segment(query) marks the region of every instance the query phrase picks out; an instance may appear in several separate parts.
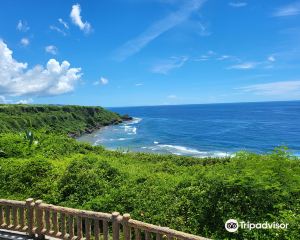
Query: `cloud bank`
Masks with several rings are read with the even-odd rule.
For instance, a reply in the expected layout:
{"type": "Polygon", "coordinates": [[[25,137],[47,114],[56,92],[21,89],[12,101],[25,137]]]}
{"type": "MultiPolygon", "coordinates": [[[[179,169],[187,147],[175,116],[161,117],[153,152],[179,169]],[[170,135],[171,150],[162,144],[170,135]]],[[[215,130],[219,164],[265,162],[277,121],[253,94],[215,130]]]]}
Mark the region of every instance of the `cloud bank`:
{"type": "Polygon", "coordinates": [[[275,11],[273,15],[273,16],[278,17],[284,17],[296,15],[300,14],[300,1],[299,1],[283,6],[275,11]]]}
{"type": "Polygon", "coordinates": [[[0,95],[9,96],[51,96],[63,94],[73,91],[77,82],[79,81],[82,75],[80,68],[70,68],[70,63],[66,61],[60,63],[54,59],[50,59],[45,67],[38,65],[28,70],[28,64],[26,63],[19,62],[13,58],[13,53],[4,42],[0,38],[0,95]]]}
{"type": "Polygon", "coordinates": [[[274,82],[259,84],[251,85],[239,88],[239,89],[244,91],[245,92],[250,92],[259,95],[263,95],[272,96],[270,95],[277,96],[289,96],[294,95],[300,96],[300,81],[283,81],[279,82],[274,82]]]}

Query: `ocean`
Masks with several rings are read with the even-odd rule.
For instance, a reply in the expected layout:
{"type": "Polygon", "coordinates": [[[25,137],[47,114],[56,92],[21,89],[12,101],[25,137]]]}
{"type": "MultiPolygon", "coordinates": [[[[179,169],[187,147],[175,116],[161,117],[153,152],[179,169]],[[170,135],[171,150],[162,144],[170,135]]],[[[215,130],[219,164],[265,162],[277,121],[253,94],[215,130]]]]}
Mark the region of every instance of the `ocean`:
{"type": "Polygon", "coordinates": [[[132,151],[162,153],[200,157],[222,157],[230,155],[243,150],[259,153],[268,153],[274,150],[276,147],[285,146],[289,148],[292,154],[300,156],[300,101],[286,102],[242,103],[189,105],[133,107],[112,108],[108,109],[121,114],[129,114],[135,120],[118,125],[105,127],[91,134],[87,134],[77,139],[80,141],[88,142],[94,145],[102,145],[109,149],[117,149],[123,151],[132,151]]]}

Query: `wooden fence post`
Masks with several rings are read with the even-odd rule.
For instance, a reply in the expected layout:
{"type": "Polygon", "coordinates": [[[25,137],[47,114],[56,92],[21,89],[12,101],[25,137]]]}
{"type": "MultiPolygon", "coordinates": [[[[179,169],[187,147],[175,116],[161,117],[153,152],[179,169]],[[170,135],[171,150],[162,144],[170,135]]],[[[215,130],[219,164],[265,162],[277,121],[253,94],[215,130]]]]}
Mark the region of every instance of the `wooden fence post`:
{"type": "Polygon", "coordinates": [[[130,214],[124,214],[123,217],[123,223],[124,239],[126,240],[130,240],[131,238],[131,230],[129,225],[128,222],[130,218],[130,214]]]}
{"type": "Polygon", "coordinates": [[[27,216],[28,227],[27,232],[30,238],[33,238],[34,236],[34,206],[35,204],[32,198],[30,198],[26,200],[27,216]]]}
{"type": "Polygon", "coordinates": [[[120,214],[119,212],[113,212],[112,215],[112,230],[113,240],[119,240],[120,230],[120,225],[118,221],[118,218],[120,214]]]}

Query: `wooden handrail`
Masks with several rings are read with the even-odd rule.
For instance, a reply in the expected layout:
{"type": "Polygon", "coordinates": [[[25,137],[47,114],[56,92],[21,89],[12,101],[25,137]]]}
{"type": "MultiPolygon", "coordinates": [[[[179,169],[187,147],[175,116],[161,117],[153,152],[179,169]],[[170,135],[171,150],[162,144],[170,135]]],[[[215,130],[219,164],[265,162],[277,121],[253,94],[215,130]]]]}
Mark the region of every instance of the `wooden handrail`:
{"type": "Polygon", "coordinates": [[[129,214],[120,215],[117,211],[111,214],[105,213],[82,210],[46,204],[39,200],[35,201],[31,198],[24,201],[19,201],[0,199],[0,229],[12,230],[26,233],[31,237],[43,239],[47,236],[60,239],[81,240],[88,240],[92,239],[97,240],[120,240],[120,238],[127,240],[161,240],[163,239],[174,240],[178,239],[183,240],[208,240],[206,238],[174,230],[168,228],[146,223],[132,219],[129,214]]]}

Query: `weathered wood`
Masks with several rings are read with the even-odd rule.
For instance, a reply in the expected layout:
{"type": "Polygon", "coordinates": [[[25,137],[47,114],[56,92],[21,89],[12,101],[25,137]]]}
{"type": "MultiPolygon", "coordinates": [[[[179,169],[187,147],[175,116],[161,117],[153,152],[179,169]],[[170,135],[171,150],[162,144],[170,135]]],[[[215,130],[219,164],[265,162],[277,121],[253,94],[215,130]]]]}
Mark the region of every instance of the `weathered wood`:
{"type": "Polygon", "coordinates": [[[64,213],[67,215],[79,216],[82,218],[96,219],[103,220],[111,221],[112,220],[112,216],[111,214],[98,212],[88,211],[76,209],[69,208],[51,205],[50,204],[46,204],[42,203],[40,207],[44,209],[47,209],[52,211],[64,213]]]}
{"type": "Polygon", "coordinates": [[[156,233],[156,240],[161,240],[162,239],[162,235],[158,233],[156,233]]]}
{"type": "Polygon", "coordinates": [[[167,235],[167,239],[169,240],[173,240],[174,239],[172,235],[167,235]]]}
{"type": "Polygon", "coordinates": [[[141,230],[137,228],[135,228],[135,239],[137,240],[141,240],[141,230]]]}
{"type": "Polygon", "coordinates": [[[94,220],[94,234],[95,240],[100,240],[100,233],[99,220],[94,220]]]}
{"type": "Polygon", "coordinates": [[[61,226],[60,230],[62,239],[64,239],[66,234],[66,217],[64,213],[61,213],[60,216],[61,225],[60,228],[61,226]]]}
{"type": "Polygon", "coordinates": [[[61,239],[80,240],[84,239],[82,228],[83,218],[85,222],[85,240],[101,240],[101,230],[103,235],[103,240],[108,240],[111,231],[112,235],[112,240],[120,240],[120,229],[123,229],[124,240],[131,240],[131,230],[134,229],[135,240],[141,240],[142,231],[145,236],[145,240],[151,240],[155,238],[159,240],[165,239],[170,240],[208,240],[205,238],[190,234],[173,230],[168,228],[154,225],[138,221],[131,219],[129,214],[124,214],[122,217],[117,211],[112,214],[94,212],[55,206],[43,203],[40,199],[34,203],[33,199],[27,199],[26,202],[6,200],[0,199],[0,228],[16,230],[26,232],[32,238],[36,233],[39,239],[43,239],[46,235],[55,237],[61,239]],[[112,231],[109,230],[109,223],[112,223],[112,231]],[[58,215],[60,218],[60,225],[58,222],[58,215]],[[93,222],[93,234],[91,233],[93,222]],[[76,229],[74,221],[76,218],[76,229]],[[75,236],[75,229],[77,232],[77,236],[75,236]],[[101,226],[100,230],[100,222],[102,223],[101,226]]]}
{"type": "Polygon", "coordinates": [[[120,214],[118,213],[120,212],[113,212],[112,215],[113,227],[112,225],[113,230],[112,232],[113,236],[113,240],[119,240],[120,230],[120,225],[118,221],[118,218],[120,214]]]}
{"type": "Polygon", "coordinates": [[[21,229],[21,231],[24,231],[25,223],[25,210],[22,206],[20,209],[19,207],[19,229],[21,229]]]}
{"type": "Polygon", "coordinates": [[[77,219],[77,236],[79,240],[82,239],[83,235],[82,234],[82,218],[78,216],[77,219]]]}
{"type": "Polygon", "coordinates": [[[68,219],[68,226],[69,232],[68,230],[69,234],[69,239],[72,239],[74,236],[74,221],[73,216],[70,215],[68,219]]]}
{"type": "Polygon", "coordinates": [[[11,211],[10,206],[7,205],[5,208],[5,217],[6,227],[9,228],[10,228],[10,222],[11,224],[10,217],[10,213],[11,211]]]}
{"type": "Polygon", "coordinates": [[[103,221],[103,238],[104,240],[108,240],[109,236],[109,232],[108,223],[107,221],[103,221]]]}
{"type": "Polygon", "coordinates": [[[145,232],[145,240],[150,240],[150,232],[146,231],[145,232]]]}
{"type": "Polygon", "coordinates": [[[126,240],[130,240],[131,238],[131,228],[128,223],[128,222],[130,218],[130,214],[124,214],[123,217],[123,225],[124,239],[126,240]]]}
{"type": "Polygon", "coordinates": [[[14,206],[21,207],[25,207],[26,203],[22,201],[8,200],[4,199],[0,199],[0,205],[3,206],[14,206]]]}
{"type": "Polygon", "coordinates": [[[50,211],[46,210],[44,215],[45,223],[45,233],[47,236],[50,232],[51,228],[51,224],[50,219],[51,221],[50,215],[50,211]]]}
{"type": "Polygon", "coordinates": [[[85,226],[86,240],[90,240],[91,238],[91,220],[87,218],[85,220],[85,226]]]}
{"type": "Polygon", "coordinates": [[[184,240],[209,240],[206,238],[202,237],[186,233],[178,231],[164,227],[154,225],[131,219],[128,222],[131,227],[140,229],[144,231],[147,231],[155,233],[159,233],[159,234],[168,236],[169,235],[173,237],[174,238],[176,238],[184,240]]]}
{"type": "Polygon", "coordinates": [[[28,230],[27,230],[30,237],[32,237],[34,234],[34,228],[33,230],[34,226],[34,203],[32,198],[30,198],[26,200],[27,216],[27,220],[28,230]]]}
{"type": "Polygon", "coordinates": [[[51,233],[53,236],[57,236],[58,234],[59,227],[58,226],[58,219],[57,212],[52,212],[52,221],[53,231],[51,231],[51,233]]]}
{"type": "Polygon", "coordinates": [[[12,216],[13,224],[13,228],[16,229],[18,225],[18,221],[17,210],[18,210],[16,206],[12,206],[12,216]]]}
{"type": "Polygon", "coordinates": [[[0,225],[1,227],[4,222],[3,215],[4,217],[3,213],[3,209],[1,205],[0,208],[0,225]]]}
{"type": "Polygon", "coordinates": [[[43,216],[44,214],[43,209],[40,208],[40,204],[42,204],[42,200],[37,200],[35,203],[36,214],[36,218],[37,224],[36,232],[38,236],[38,239],[44,239],[45,237],[43,233],[44,225],[43,216]]]}

